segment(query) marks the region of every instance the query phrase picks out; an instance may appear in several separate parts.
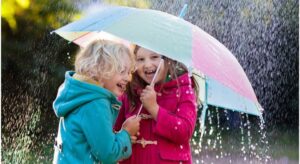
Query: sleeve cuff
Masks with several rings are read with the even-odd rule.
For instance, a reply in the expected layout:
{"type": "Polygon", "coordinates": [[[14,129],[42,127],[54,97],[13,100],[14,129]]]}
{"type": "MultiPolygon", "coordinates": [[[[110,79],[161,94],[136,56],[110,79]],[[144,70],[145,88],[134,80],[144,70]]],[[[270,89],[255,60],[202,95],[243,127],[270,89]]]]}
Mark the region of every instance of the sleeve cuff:
{"type": "Polygon", "coordinates": [[[128,158],[130,156],[132,152],[131,143],[130,135],[126,130],[122,129],[118,132],[119,138],[124,138],[123,141],[122,153],[125,157],[126,158],[128,158]]]}

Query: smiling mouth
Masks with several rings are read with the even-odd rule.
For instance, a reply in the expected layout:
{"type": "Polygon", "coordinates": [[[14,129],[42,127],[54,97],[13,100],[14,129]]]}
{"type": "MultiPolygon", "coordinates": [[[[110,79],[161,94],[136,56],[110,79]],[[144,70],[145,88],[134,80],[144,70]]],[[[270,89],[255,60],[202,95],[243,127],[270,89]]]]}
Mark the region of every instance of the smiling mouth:
{"type": "Polygon", "coordinates": [[[157,69],[153,70],[150,70],[144,71],[144,74],[147,76],[151,76],[151,77],[155,74],[156,70],[157,69]]]}
{"type": "Polygon", "coordinates": [[[126,89],[126,84],[122,83],[118,83],[117,86],[118,87],[122,90],[123,93],[126,89]]]}

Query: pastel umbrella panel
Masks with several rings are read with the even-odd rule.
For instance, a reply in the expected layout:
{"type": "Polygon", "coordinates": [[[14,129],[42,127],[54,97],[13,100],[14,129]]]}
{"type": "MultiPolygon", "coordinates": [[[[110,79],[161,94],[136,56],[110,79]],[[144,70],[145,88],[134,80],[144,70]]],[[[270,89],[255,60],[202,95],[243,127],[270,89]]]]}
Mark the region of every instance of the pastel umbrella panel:
{"type": "Polygon", "coordinates": [[[200,98],[205,105],[211,105],[259,116],[261,116],[262,109],[258,101],[251,85],[244,71],[234,56],[223,44],[198,27],[178,17],[159,11],[147,9],[141,9],[126,7],[104,7],[80,20],[73,22],[54,31],[56,33],[71,42],[84,46],[92,40],[94,40],[97,33],[104,32],[154,51],[158,53],[183,63],[194,70],[198,76],[197,80],[200,85],[200,98]]]}

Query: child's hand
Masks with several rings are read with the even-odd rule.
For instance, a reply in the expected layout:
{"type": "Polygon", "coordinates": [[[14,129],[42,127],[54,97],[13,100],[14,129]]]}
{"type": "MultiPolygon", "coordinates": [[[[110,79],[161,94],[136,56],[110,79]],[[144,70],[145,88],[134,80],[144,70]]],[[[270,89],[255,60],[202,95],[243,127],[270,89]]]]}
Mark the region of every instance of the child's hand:
{"type": "Polygon", "coordinates": [[[156,118],[159,107],[156,100],[156,93],[153,87],[153,86],[148,85],[142,92],[140,98],[140,99],[143,104],[143,105],[152,116],[155,120],[156,118]]]}
{"type": "Polygon", "coordinates": [[[132,116],[125,120],[125,121],[122,126],[122,128],[126,130],[130,135],[131,136],[137,135],[135,134],[139,131],[140,125],[140,123],[141,117],[136,117],[136,115],[134,115],[132,116]]]}
{"type": "Polygon", "coordinates": [[[137,140],[137,136],[132,136],[130,137],[131,139],[131,143],[134,144],[135,144],[137,140]]]}

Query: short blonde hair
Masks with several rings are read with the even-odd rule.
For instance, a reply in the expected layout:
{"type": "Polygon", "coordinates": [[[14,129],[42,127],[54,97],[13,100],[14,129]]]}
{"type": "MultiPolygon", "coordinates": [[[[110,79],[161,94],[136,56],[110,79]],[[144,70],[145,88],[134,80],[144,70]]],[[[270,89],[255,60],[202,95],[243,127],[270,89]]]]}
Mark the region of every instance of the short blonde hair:
{"type": "Polygon", "coordinates": [[[122,44],[107,40],[96,40],[91,43],[85,48],[80,51],[77,55],[75,61],[75,69],[76,73],[84,75],[89,77],[99,82],[102,79],[108,79],[112,77],[116,73],[120,72],[124,69],[125,65],[124,58],[126,56],[130,59],[131,65],[129,69],[133,70],[135,61],[132,54],[130,53],[129,49],[122,44]]]}

